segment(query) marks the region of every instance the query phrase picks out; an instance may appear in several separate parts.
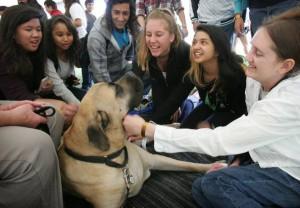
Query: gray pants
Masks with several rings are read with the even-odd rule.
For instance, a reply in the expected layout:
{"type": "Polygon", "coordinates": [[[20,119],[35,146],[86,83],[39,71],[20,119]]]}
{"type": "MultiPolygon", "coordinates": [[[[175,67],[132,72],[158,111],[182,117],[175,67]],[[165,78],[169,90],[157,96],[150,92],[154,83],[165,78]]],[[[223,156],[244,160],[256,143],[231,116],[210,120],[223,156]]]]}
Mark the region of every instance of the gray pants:
{"type": "MultiPolygon", "coordinates": [[[[49,132],[54,144],[56,149],[59,147],[61,140],[62,133],[64,125],[64,119],[62,115],[56,111],[56,112],[53,116],[49,117],[47,117],[47,125],[49,129],[49,132]]],[[[3,104],[8,104],[13,102],[15,101],[0,100],[0,105],[3,104]]],[[[1,160],[1,156],[0,158],[1,160]]]]}
{"type": "Polygon", "coordinates": [[[15,208],[63,208],[63,204],[61,182],[57,154],[51,138],[45,133],[36,129],[14,126],[10,126],[6,127],[0,127],[0,207],[15,208]]]}

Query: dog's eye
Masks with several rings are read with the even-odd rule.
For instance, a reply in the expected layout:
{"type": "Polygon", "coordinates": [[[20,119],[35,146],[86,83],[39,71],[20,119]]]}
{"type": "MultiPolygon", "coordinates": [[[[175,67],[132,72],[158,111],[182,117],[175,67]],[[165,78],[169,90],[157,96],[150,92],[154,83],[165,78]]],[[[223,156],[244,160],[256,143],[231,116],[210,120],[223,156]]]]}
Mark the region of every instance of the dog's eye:
{"type": "Polygon", "coordinates": [[[103,111],[98,111],[99,116],[100,114],[101,120],[100,126],[101,124],[102,129],[106,129],[109,123],[110,122],[109,117],[107,113],[103,111]]]}

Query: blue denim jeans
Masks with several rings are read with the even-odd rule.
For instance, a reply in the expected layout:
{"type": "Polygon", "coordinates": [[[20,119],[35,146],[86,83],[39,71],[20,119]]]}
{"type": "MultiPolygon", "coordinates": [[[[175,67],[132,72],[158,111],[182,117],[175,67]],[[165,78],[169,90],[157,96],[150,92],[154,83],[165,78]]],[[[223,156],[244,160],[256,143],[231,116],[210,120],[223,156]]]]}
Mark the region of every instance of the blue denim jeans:
{"type": "Polygon", "coordinates": [[[234,38],[234,22],[231,22],[229,23],[218,27],[222,28],[225,33],[226,33],[229,40],[232,45],[234,38]]]}
{"type": "Polygon", "coordinates": [[[250,208],[273,207],[300,207],[300,181],[297,180],[278,168],[261,168],[256,164],[250,164],[250,165],[226,168],[213,172],[209,173],[202,177],[195,180],[192,189],[192,195],[198,205],[204,208],[216,207],[229,208],[235,207],[250,208]]]}
{"type": "Polygon", "coordinates": [[[249,17],[250,15],[251,27],[251,32],[252,36],[254,35],[257,30],[264,20],[265,19],[269,17],[283,12],[289,9],[295,7],[298,3],[299,5],[299,0],[288,0],[280,3],[275,4],[272,6],[264,8],[250,8],[249,17]]]}

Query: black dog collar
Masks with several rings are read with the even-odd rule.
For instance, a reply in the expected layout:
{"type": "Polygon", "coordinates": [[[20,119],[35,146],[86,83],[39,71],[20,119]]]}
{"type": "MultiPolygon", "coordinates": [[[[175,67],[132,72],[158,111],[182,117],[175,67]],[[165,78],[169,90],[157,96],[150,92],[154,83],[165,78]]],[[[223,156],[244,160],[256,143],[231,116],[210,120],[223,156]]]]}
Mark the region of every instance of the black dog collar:
{"type": "Polygon", "coordinates": [[[75,159],[86,162],[93,163],[103,163],[107,165],[108,166],[116,168],[123,168],[127,165],[128,161],[128,152],[126,146],[124,146],[124,147],[117,151],[105,156],[84,156],[77,153],[66,147],[64,147],[64,149],[67,154],[75,159]],[[122,164],[117,163],[111,160],[119,156],[122,152],[124,149],[125,157],[125,158],[122,164]]]}

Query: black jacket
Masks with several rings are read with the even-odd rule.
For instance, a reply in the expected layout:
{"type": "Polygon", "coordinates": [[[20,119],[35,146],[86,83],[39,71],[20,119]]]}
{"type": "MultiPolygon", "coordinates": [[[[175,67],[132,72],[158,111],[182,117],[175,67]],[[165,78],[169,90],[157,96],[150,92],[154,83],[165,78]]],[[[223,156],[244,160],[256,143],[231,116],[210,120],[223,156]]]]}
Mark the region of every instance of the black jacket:
{"type": "MultiPolygon", "coordinates": [[[[168,61],[166,72],[166,80],[164,77],[156,62],[156,58],[152,57],[149,62],[150,81],[152,88],[152,96],[154,109],[152,115],[144,119],[153,121],[159,124],[165,124],[171,122],[171,117],[181,105],[188,95],[193,88],[193,84],[189,80],[188,78],[184,78],[185,73],[189,70],[190,66],[190,58],[189,60],[190,46],[182,40],[177,48],[171,48],[168,61]]],[[[141,77],[145,74],[138,70],[138,73],[141,77]]]]}

